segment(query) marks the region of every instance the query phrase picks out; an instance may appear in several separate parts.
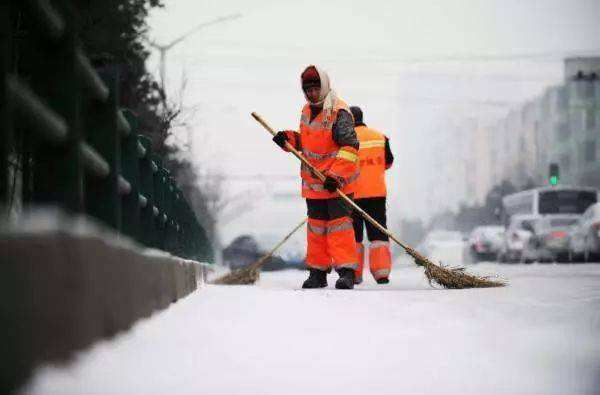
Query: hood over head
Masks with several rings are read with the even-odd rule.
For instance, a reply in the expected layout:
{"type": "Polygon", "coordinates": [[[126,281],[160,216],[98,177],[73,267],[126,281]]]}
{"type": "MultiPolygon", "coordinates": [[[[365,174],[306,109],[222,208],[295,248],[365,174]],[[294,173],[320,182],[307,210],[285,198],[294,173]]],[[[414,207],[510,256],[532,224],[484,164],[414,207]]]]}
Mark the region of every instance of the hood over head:
{"type": "Polygon", "coordinates": [[[330,82],[329,77],[326,71],[315,65],[310,65],[301,73],[301,83],[302,89],[305,94],[305,98],[310,104],[317,105],[323,104],[324,100],[331,91],[330,82]],[[321,90],[318,103],[311,103],[306,96],[305,91],[308,87],[319,86],[321,90]]]}
{"type": "Polygon", "coordinates": [[[337,94],[331,89],[329,76],[326,71],[315,65],[308,65],[301,74],[301,85],[307,102],[311,105],[322,105],[326,116],[330,116],[333,110],[333,108],[337,99],[337,94]],[[306,95],[305,89],[312,86],[320,86],[321,90],[318,103],[311,102],[306,95]]]}

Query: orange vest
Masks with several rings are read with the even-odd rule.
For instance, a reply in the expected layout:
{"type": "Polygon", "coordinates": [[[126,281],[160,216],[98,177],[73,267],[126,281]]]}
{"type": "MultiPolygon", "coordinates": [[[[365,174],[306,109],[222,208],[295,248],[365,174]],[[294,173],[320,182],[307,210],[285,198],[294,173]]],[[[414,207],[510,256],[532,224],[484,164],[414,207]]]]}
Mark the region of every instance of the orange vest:
{"type": "Polygon", "coordinates": [[[354,198],[386,197],[387,193],[385,179],[386,162],[385,161],[385,137],[382,133],[364,126],[357,126],[355,129],[360,143],[359,158],[360,176],[356,182],[354,198]]]}
{"type": "MultiPolygon", "coordinates": [[[[300,139],[302,152],[309,162],[324,174],[338,179],[341,183],[343,192],[347,194],[354,191],[354,182],[358,176],[358,151],[351,147],[341,147],[334,141],[332,129],[339,110],[343,109],[350,113],[348,105],[338,98],[330,115],[327,120],[323,110],[311,121],[311,110],[308,104],[303,107],[300,124],[300,139]]],[[[304,164],[301,168],[302,186],[302,197],[312,199],[327,199],[337,197],[337,193],[331,193],[324,189],[323,184],[318,178],[314,177],[304,164]]]]}

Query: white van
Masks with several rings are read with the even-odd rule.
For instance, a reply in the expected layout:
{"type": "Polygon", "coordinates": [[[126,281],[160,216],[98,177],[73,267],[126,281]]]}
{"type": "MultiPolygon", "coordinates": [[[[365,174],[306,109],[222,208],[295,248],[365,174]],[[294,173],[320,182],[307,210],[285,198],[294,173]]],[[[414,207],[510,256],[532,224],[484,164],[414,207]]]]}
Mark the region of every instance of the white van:
{"type": "Polygon", "coordinates": [[[564,216],[572,215],[576,217],[580,216],[590,206],[598,201],[598,190],[590,187],[577,187],[562,186],[558,187],[544,187],[536,188],[520,192],[505,196],[502,201],[502,209],[505,227],[513,215],[531,215],[536,216],[557,215],[564,216]]]}

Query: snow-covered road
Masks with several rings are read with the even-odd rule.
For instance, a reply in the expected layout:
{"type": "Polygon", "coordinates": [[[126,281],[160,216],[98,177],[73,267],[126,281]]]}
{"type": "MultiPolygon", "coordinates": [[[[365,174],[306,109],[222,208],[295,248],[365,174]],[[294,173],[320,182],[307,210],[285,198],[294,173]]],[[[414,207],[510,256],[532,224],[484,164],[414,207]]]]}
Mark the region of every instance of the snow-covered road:
{"type": "Polygon", "coordinates": [[[48,366],[39,370],[25,392],[35,394],[311,394],[600,394],[600,265],[498,265],[489,263],[472,266],[470,270],[482,273],[497,273],[511,281],[508,288],[452,291],[433,289],[428,285],[420,269],[405,263],[396,265],[390,286],[379,286],[370,281],[351,291],[334,290],[332,285],[336,276],[330,276],[330,288],[323,290],[297,290],[306,273],[294,271],[263,274],[259,286],[208,286],[149,319],[139,323],[129,332],[84,352],[70,365],[61,367],[48,366]]]}

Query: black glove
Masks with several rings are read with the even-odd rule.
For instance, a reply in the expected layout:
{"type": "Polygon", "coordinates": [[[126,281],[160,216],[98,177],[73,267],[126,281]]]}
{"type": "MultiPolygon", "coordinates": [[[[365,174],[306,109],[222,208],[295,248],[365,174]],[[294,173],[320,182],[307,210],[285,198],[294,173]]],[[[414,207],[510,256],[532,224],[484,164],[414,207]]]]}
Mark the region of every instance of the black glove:
{"type": "Polygon", "coordinates": [[[285,131],[279,131],[273,138],[272,140],[279,146],[282,148],[286,147],[285,146],[285,144],[288,140],[288,137],[285,131]]]}
{"type": "Polygon", "coordinates": [[[335,192],[337,188],[338,190],[341,186],[338,180],[330,176],[327,176],[323,184],[325,189],[330,192],[335,192]]]}

